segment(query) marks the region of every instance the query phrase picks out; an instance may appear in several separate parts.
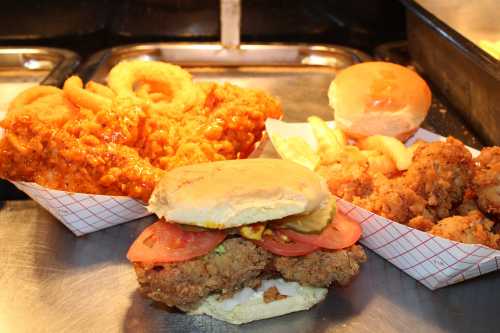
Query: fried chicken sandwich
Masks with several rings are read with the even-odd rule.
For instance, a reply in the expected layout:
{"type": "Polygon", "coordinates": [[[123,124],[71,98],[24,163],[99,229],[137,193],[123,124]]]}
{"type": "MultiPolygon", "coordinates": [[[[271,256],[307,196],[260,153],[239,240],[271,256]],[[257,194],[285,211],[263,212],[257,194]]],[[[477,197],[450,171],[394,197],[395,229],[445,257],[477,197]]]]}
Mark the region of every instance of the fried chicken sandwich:
{"type": "Polygon", "coordinates": [[[239,324],[308,309],[324,299],[331,284],[346,285],[358,272],[360,263],[367,259],[363,249],[355,244],[361,233],[360,225],[335,211],[335,201],[322,178],[308,169],[292,162],[275,159],[248,159],[205,163],[182,167],[170,171],[160,180],[149,202],[149,209],[160,217],[159,221],[146,228],[130,247],[127,257],[134,265],[142,294],[154,300],[193,314],[205,314],[235,324],[239,324]]]}

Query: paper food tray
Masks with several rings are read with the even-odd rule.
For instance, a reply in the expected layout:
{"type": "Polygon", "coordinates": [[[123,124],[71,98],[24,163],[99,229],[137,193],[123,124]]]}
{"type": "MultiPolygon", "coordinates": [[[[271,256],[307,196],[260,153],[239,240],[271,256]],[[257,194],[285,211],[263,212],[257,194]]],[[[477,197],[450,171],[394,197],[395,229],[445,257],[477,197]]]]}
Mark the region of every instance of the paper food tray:
{"type": "Polygon", "coordinates": [[[96,195],[80,193],[75,193],[50,189],[41,186],[35,183],[25,182],[12,182],[17,188],[24,192],[48,211],[68,228],[76,235],[79,236],[140,218],[152,214],[146,210],[145,206],[138,201],[128,197],[120,196],[96,195]]]}
{"type": "MultiPolygon", "coordinates": [[[[430,289],[433,290],[479,276],[499,269],[500,261],[500,251],[492,249],[482,245],[465,244],[435,236],[379,216],[342,199],[337,199],[337,205],[338,209],[359,223],[363,231],[360,243],[367,247],[430,289]]],[[[317,142],[308,123],[287,123],[277,120],[266,120],[266,129],[272,142],[275,134],[285,137],[301,136],[312,148],[316,149],[317,142]]],[[[434,141],[444,140],[446,138],[420,128],[416,133],[406,144],[411,145],[415,140],[434,141]]],[[[473,155],[478,155],[478,151],[468,147],[473,155]]],[[[328,122],[329,126],[334,127],[334,122],[328,122]]]]}

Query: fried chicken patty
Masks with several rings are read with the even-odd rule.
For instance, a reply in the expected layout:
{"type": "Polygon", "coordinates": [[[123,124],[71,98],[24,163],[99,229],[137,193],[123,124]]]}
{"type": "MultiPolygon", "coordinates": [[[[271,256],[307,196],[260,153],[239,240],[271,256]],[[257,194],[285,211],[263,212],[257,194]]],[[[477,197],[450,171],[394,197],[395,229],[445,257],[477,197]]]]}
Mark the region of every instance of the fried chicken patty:
{"type": "Polygon", "coordinates": [[[326,287],[335,282],[342,286],[346,284],[359,272],[359,263],[366,261],[366,255],[360,246],[355,245],[347,250],[332,251],[328,250],[316,251],[308,255],[299,257],[284,257],[274,255],[249,241],[239,237],[227,239],[223,242],[224,252],[213,251],[204,256],[182,262],[167,263],[152,265],[134,264],[135,269],[140,286],[141,293],[148,297],[171,306],[176,306],[186,310],[193,307],[201,300],[212,293],[219,293],[223,295],[229,295],[245,287],[255,288],[259,286],[262,279],[275,275],[281,274],[286,280],[295,281],[301,284],[318,287],[326,287]]]}
{"type": "Polygon", "coordinates": [[[207,255],[186,261],[160,264],[153,266],[144,266],[139,263],[134,264],[140,286],[141,292],[154,300],[162,302],[170,306],[185,306],[195,303],[212,292],[230,293],[249,285],[255,284],[257,280],[272,258],[271,254],[253,243],[240,238],[232,238],[223,242],[224,254],[213,251],[207,255]]]}
{"type": "Polygon", "coordinates": [[[331,251],[326,250],[316,251],[305,256],[295,257],[274,256],[273,267],[287,280],[300,282],[298,283],[315,287],[326,287],[335,282],[342,286],[347,285],[351,280],[359,271],[359,263],[366,260],[366,256],[363,250],[360,246],[352,246],[349,250],[331,251]]]}

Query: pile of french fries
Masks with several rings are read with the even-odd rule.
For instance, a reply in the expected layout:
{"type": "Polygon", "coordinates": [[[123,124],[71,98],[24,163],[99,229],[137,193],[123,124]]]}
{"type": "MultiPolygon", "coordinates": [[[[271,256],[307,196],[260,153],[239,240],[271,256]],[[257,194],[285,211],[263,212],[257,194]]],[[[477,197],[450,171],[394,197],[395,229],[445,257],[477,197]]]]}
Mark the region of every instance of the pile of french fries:
{"type": "Polygon", "coordinates": [[[317,149],[313,149],[303,138],[298,136],[285,138],[278,135],[273,135],[272,140],[275,148],[282,158],[296,162],[312,170],[316,170],[320,165],[327,165],[342,161],[342,155],[353,153],[359,153],[366,157],[371,172],[379,172],[385,174],[391,174],[408,169],[411,163],[413,154],[419,143],[407,148],[402,142],[395,138],[381,135],[374,135],[355,142],[350,142],[344,132],[339,128],[332,128],[324,121],[318,117],[310,116],[308,121],[317,142],[317,149]]]}

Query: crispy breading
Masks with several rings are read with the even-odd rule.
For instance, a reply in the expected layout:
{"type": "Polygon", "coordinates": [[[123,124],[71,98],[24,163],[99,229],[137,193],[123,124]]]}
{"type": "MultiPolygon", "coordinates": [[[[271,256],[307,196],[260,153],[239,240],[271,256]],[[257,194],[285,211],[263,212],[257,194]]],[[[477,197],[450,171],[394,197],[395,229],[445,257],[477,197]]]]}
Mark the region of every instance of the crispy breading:
{"type": "Polygon", "coordinates": [[[441,220],[429,230],[431,234],[464,243],[475,244],[482,244],[491,248],[500,249],[500,235],[493,232],[494,222],[488,219],[479,211],[472,211],[466,216],[452,216],[441,220]]]}
{"type": "Polygon", "coordinates": [[[413,218],[409,221],[407,225],[410,227],[423,231],[427,232],[432,229],[433,226],[434,228],[435,222],[431,219],[420,215],[413,218]]]}
{"type": "Polygon", "coordinates": [[[181,306],[185,307],[196,303],[213,292],[226,293],[232,293],[255,281],[261,274],[271,260],[272,255],[261,247],[256,246],[253,242],[247,241],[242,238],[231,238],[222,243],[225,249],[224,254],[213,251],[207,255],[186,261],[174,263],[157,264],[152,267],[147,267],[138,263],[134,265],[141,288],[141,292],[154,300],[162,302],[170,306],[181,306]]]}
{"type": "Polygon", "coordinates": [[[222,244],[226,250],[222,253],[214,251],[204,256],[181,262],[171,263],[160,263],[148,266],[138,263],[134,264],[138,280],[141,286],[140,290],[144,295],[168,305],[188,309],[213,292],[225,297],[230,296],[235,292],[245,287],[257,288],[261,280],[269,277],[281,275],[284,279],[297,282],[303,285],[326,287],[333,283],[344,285],[357,275],[360,263],[366,261],[366,255],[362,247],[355,245],[347,249],[339,250],[319,250],[305,256],[293,257],[285,257],[274,255],[250,241],[238,237],[225,240],[222,244]]]}
{"type": "Polygon", "coordinates": [[[413,157],[412,163],[403,177],[403,181],[404,185],[426,200],[426,206],[429,211],[438,218],[442,218],[450,216],[452,209],[462,201],[466,189],[469,185],[472,177],[473,163],[471,154],[465,147],[463,143],[449,136],[445,142],[440,142],[426,143],[419,145],[413,157]]]}
{"type": "Polygon", "coordinates": [[[350,248],[352,249],[333,251],[323,250],[315,251],[307,255],[298,257],[294,257],[274,256],[274,267],[285,279],[298,282],[301,284],[317,287],[326,287],[335,282],[340,285],[346,285],[350,282],[352,278],[358,274],[360,268],[359,263],[363,262],[367,259],[364,250],[361,254],[359,245],[355,245],[350,248]]]}
{"type": "Polygon", "coordinates": [[[416,216],[422,215],[427,213],[425,208],[426,204],[425,200],[411,189],[405,185],[401,178],[397,178],[389,179],[381,175],[376,176],[378,177],[374,177],[374,190],[369,196],[361,198],[354,198],[353,203],[384,217],[405,224],[411,219],[416,216]]]}
{"type": "Polygon", "coordinates": [[[473,182],[473,187],[477,195],[477,202],[481,210],[486,213],[494,214],[500,217],[500,147],[488,147],[483,149],[482,148],[480,155],[475,160],[477,165],[474,173],[473,182]]]}

